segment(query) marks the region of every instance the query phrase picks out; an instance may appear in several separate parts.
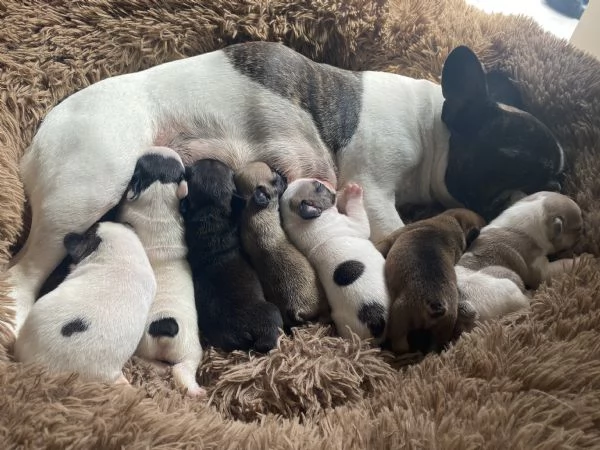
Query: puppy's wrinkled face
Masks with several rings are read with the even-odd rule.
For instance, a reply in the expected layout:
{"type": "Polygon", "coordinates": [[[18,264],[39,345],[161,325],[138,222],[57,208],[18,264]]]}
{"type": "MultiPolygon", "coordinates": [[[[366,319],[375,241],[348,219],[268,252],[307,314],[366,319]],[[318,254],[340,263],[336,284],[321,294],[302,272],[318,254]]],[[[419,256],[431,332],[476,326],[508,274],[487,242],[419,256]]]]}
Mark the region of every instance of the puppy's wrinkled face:
{"type": "Polygon", "coordinates": [[[279,199],[287,187],[287,180],[280,174],[270,168],[267,164],[260,162],[255,162],[249,164],[235,174],[234,179],[238,195],[245,199],[247,206],[253,205],[260,209],[266,208],[270,206],[277,207],[279,199]]]}
{"type": "Polygon", "coordinates": [[[478,214],[470,210],[462,208],[455,208],[446,211],[442,214],[446,214],[455,218],[463,231],[465,247],[461,250],[465,251],[479,235],[482,228],[486,225],[486,221],[478,214]]]}
{"type": "Polygon", "coordinates": [[[136,164],[133,175],[128,187],[126,195],[126,200],[131,202],[135,201],[142,202],[148,202],[160,195],[166,201],[170,200],[174,193],[179,201],[186,196],[188,192],[188,187],[185,178],[185,169],[178,155],[172,150],[164,148],[160,153],[148,153],[139,158],[136,164]]]}
{"type": "Polygon", "coordinates": [[[232,212],[232,203],[234,201],[235,186],[233,178],[234,174],[233,170],[223,163],[219,161],[210,159],[197,160],[193,165],[186,168],[185,176],[187,180],[188,194],[181,202],[180,206],[180,210],[183,216],[186,221],[192,221],[204,218],[208,210],[218,210],[222,215],[231,216],[232,212]]]}
{"type": "Polygon", "coordinates": [[[571,249],[577,242],[581,238],[583,230],[583,221],[581,209],[573,200],[565,196],[553,193],[549,193],[543,200],[544,204],[546,230],[555,253],[571,249]]]}
{"type": "Polygon", "coordinates": [[[473,52],[462,45],[451,52],[445,63],[442,75],[442,89],[445,100],[441,118],[450,131],[448,162],[445,180],[449,193],[466,207],[480,214],[489,221],[495,217],[508,206],[509,201],[516,193],[521,192],[528,195],[542,190],[559,191],[564,163],[564,157],[562,149],[550,130],[540,121],[525,111],[497,102],[498,96],[491,96],[483,67],[473,52]]]}
{"type": "Polygon", "coordinates": [[[289,185],[285,195],[290,211],[305,220],[313,219],[318,217],[326,210],[334,206],[336,199],[336,193],[328,188],[325,184],[315,179],[297,179],[289,185]]]}

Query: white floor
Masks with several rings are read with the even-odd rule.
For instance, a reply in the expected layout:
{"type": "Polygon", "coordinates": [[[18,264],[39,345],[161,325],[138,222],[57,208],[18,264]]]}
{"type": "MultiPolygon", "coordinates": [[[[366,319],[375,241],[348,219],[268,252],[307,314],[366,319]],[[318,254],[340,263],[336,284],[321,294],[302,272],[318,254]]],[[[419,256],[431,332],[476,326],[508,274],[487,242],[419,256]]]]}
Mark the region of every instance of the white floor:
{"type": "Polygon", "coordinates": [[[469,4],[475,6],[489,13],[520,14],[530,16],[540,24],[543,28],[559,37],[569,40],[579,20],[564,16],[547,6],[544,0],[465,0],[469,4]]]}

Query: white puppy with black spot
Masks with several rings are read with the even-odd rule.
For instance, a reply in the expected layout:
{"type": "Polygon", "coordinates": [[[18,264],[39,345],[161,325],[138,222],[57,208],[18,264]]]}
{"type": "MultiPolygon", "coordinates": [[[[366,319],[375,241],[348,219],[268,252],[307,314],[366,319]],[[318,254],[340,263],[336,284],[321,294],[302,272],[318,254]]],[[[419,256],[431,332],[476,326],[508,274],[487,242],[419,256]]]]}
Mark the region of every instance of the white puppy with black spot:
{"type": "Polygon", "coordinates": [[[289,184],[280,201],[283,225],[290,238],[316,269],[329,301],[337,331],[342,337],[349,338],[353,332],[363,339],[371,338],[379,344],[385,336],[390,300],[384,277],[385,260],[369,239],[370,231],[368,218],[363,203],[361,186],[349,184],[341,194],[337,204],[335,192],[320,181],[313,179],[298,179],[289,184]]]}
{"type": "Polygon", "coordinates": [[[556,274],[572,268],[576,260],[568,258],[550,262],[548,256],[572,248],[581,235],[583,223],[581,210],[573,200],[559,193],[543,191],[519,200],[481,230],[480,234],[455,267],[459,292],[459,310],[458,331],[470,330],[476,320],[483,321],[501,317],[510,313],[528,309],[530,305],[528,290],[537,289],[541,283],[556,274]]]}
{"type": "Polygon", "coordinates": [[[191,396],[204,396],[206,391],[197,384],[196,375],[202,356],[191,269],[186,258],[188,250],[185,243],[183,219],[180,213],[180,201],[188,192],[184,166],[178,154],[169,148],[153,146],[137,163],[119,214],[119,220],[131,224],[136,231],[145,249],[157,281],[157,291],[147,321],[146,328],[135,354],[153,362],[173,364],[172,373],[175,380],[191,396]]]}
{"type": "Polygon", "coordinates": [[[83,234],[69,233],[64,240],[64,244],[75,265],[62,284],[36,302],[27,318],[15,343],[15,359],[20,362],[44,364],[52,373],[65,372],[78,372],[84,380],[111,383],[128,383],[122,373],[123,366],[134,353],[144,330],[145,321],[156,291],[156,283],[153,272],[141,242],[133,230],[125,225],[109,222],[102,222],[93,226],[83,234]]]}

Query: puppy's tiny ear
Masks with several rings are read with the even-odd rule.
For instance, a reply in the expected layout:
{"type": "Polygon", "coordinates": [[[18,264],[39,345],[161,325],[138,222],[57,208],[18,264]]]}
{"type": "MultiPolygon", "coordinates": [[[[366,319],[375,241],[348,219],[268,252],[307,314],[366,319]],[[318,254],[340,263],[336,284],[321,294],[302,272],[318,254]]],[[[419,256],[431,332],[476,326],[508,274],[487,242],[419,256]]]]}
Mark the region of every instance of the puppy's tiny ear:
{"type": "Polygon", "coordinates": [[[545,187],[543,190],[560,193],[562,188],[561,183],[557,181],[550,181],[545,187]]]}
{"type": "Polygon", "coordinates": [[[132,201],[136,200],[139,196],[141,192],[141,181],[138,174],[135,172],[129,184],[126,196],[127,201],[132,201]]]}
{"type": "Polygon", "coordinates": [[[563,221],[562,217],[555,217],[553,220],[552,226],[553,236],[557,237],[561,235],[563,231],[563,221]]]}
{"type": "Polygon", "coordinates": [[[68,253],[71,254],[77,253],[78,248],[84,239],[84,235],[72,232],[64,236],[63,243],[68,253]]]}
{"type": "Polygon", "coordinates": [[[471,245],[472,243],[476,240],[480,233],[480,229],[476,227],[472,227],[474,228],[469,229],[465,236],[466,248],[467,250],[471,245]]]}
{"type": "Polygon", "coordinates": [[[275,170],[274,172],[275,174],[275,180],[274,185],[276,189],[279,196],[280,197],[287,188],[287,179],[284,175],[279,172],[275,170]]]}
{"type": "Polygon", "coordinates": [[[306,219],[313,219],[319,217],[323,211],[321,209],[315,206],[307,204],[305,201],[302,201],[299,208],[299,214],[301,218],[306,219]]]}
{"type": "Polygon", "coordinates": [[[258,206],[262,208],[268,206],[269,203],[271,199],[267,192],[266,192],[264,188],[259,186],[254,190],[252,198],[253,202],[258,206]]]}
{"type": "Polygon", "coordinates": [[[178,199],[181,200],[188,196],[188,187],[187,182],[183,177],[182,180],[179,182],[178,187],[176,193],[178,199]]]}

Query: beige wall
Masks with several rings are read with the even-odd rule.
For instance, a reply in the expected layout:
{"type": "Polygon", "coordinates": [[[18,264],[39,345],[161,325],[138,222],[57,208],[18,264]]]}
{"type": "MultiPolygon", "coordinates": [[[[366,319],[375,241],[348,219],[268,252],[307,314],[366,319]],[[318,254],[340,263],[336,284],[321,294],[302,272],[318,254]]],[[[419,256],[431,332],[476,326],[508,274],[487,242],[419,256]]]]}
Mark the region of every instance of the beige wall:
{"type": "Polygon", "coordinates": [[[592,54],[597,58],[600,59],[600,0],[590,0],[588,7],[581,18],[571,38],[570,42],[577,47],[592,54]]]}

